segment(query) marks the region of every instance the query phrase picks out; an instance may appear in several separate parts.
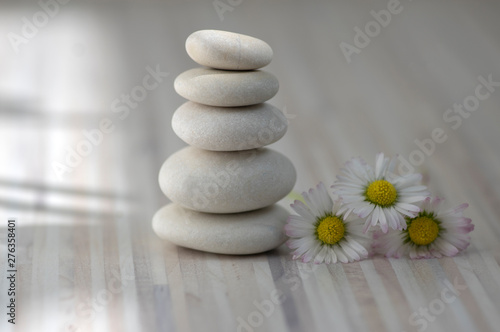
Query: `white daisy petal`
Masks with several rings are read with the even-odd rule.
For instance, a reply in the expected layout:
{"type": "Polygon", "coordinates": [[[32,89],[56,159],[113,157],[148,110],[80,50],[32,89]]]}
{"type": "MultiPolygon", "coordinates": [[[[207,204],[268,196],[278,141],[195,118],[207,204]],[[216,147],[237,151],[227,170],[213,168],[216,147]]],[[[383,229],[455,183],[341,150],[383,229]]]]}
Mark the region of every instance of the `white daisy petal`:
{"type": "Polygon", "coordinates": [[[317,202],[318,210],[324,214],[330,214],[333,204],[326,189],[325,190],[324,192],[319,189],[322,188],[318,185],[315,192],[314,197],[315,201],[317,202]],[[327,201],[330,200],[330,202],[327,201]]]}
{"type": "Polygon", "coordinates": [[[420,210],[415,206],[428,196],[427,188],[419,183],[422,177],[418,173],[405,176],[400,176],[393,173],[397,158],[386,158],[382,152],[376,155],[374,168],[367,164],[360,158],[354,158],[347,162],[342,170],[343,174],[338,176],[333,186],[333,193],[341,198],[346,206],[341,209],[348,215],[353,212],[361,218],[369,220],[369,222],[365,220],[365,232],[369,226],[381,226],[386,232],[389,228],[396,229],[401,229],[405,227],[403,221],[405,216],[412,217],[420,210]]]}
{"type": "Polygon", "coordinates": [[[418,185],[418,186],[405,187],[401,187],[401,189],[402,193],[406,193],[404,192],[410,193],[421,192],[425,192],[427,191],[427,187],[422,185],[418,185]]]}
{"type": "Polygon", "coordinates": [[[437,248],[438,248],[440,252],[447,256],[454,256],[459,252],[458,248],[457,248],[450,243],[446,241],[441,240],[437,240],[435,244],[437,248]]]}
{"type": "Polygon", "coordinates": [[[399,227],[398,221],[397,219],[396,212],[393,207],[390,207],[388,210],[386,215],[389,227],[393,229],[398,229],[399,227]]]}
{"type": "Polygon", "coordinates": [[[309,262],[317,256],[320,251],[322,247],[320,243],[317,242],[312,249],[308,250],[302,257],[302,262],[306,263],[309,262]]]}
{"type": "Polygon", "coordinates": [[[290,215],[288,218],[288,222],[299,227],[306,227],[308,228],[313,227],[313,226],[316,221],[314,220],[307,219],[301,216],[297,215],[290,215]]]}
{"type": "Polygon", "coordinates": [[[393,256],[393,257],[398,258],[400,258],[408,254],[408,249],[403,243],[395,252],[393,256]]]}
{"type": "Polygon", "coordinates": [[[384,168],[383,169],[384,159],[384,155],[383,153],[379,153],[376,155],[375,172],[375,176],[376,178],[380,178],[383,174],[384,168]]]}
{"type": "Polygon", "coordinates": [[[398,185],[405,186],[409,184],[414,184],[412,183],[420,182],[422,178],[422,175],[420,174],[414,173],[416,174],[412,174],[398,177],[397,181],[398,185]]]}
{"type": "Polygon", "coordinates": [[[348,217],[352,211],[352,208],[347,207],[346,205],[342,205],[339,209],[338,212],[339,214],[343,214],[345,216],[343,217],[348,217]]]}
{"type": "Polygon", "coordinates": [[[412,246],[409,251],[409,255],[411,259],[418,259],[419,257],[418,253],[417,252],[417,247],[412,246]]]}
{"type": "Polygon", "coordinates": [[[357,261],[361,259],[361,256],[353,249],[352,249],[346,241],[341,241],[339,244],[344,251],[344,252],[351,262],[352,261],[357,261]]]}
{"type": "Polygon", "coordinates": [[[394,174],[394,169],[396,168],[397,160],[398,160],[397,155],[395,157],[391,159],[387,167],[387,172],[394,174]]]}
{"type": "Polygon", "coordinates": [[[369,217],[367,218],[366,218],[363,229],[363,233],[366,233],[371,225],[371,218],[369,217]]]}
{"type": "Polygon", "coordinates": [[[338,260],[343,263],[348,263],[349,261],[349,260],[345,254],[344,254],[343,250],[340,246],[336,246],[334,249],[338,260]]]}
{"type": "Polygon", "coordinates": [[[340,199],[334,201],[322,183],[302,194],[306,204],[296,200],[291,206],[298,215],[290,215],[285,226],[285,232],[290,238],[286,243],[292,251],[292,259],[299,259],[303,262],[326,263],[335,263],[339,261],[346,263],[359,260],[368,256],[368,242],[362,233],[362,220],[354,216],[350,217],[343,213],[350,213],[353,209],[345,210],[343,203],[340,199]]]}
{"type": "Polygon", "coordinates": [[[405,203],[400,202],[402,203],[397,203],[396,206],[402,209],[404,209],[411,212],[420,212],[421,209],[416,205],[405,203]]]}
{"type": "Polygon", "coordinates": [[[313,215],[317,215],[321,214],[322,211],[321,210],[317,205],[316,200],[312,197],[312,189],[308,191],[310,192],[304,192],[302,193],[302,197],[303,197],[307,207],[311,212],[313,215]]]}
{"type": "Polygon", "coordinates": [[[296,200],[293,204],[290,205],[294,211],[307,220],[311,222],[314,222],[316,218],[315,217],[315,216],[311,211],[305,204],[300,201],[296,200]]]}
{"type": "Polygon", "coordinates": [[[380,206],[376,206],[373,211],[371,215],[371,226],[376,226],[378,221],[379,221],[379,216],[381,212],[381,208],[380,206]]]}
{"type": "Polygon", "coordinates": [[[385,213],[379,212],[379,224],[381,228],[384,233],[387,233],[388,229],[388,225],[385,213]]]}
{"type": "Polygon", "coordinates": [[[328,247],[323,245],[321,249],[314,258],[314,263],[319,264],[324,262],[328,253],[328,247]]]}
{"type": "Polygon", "coordinates": [[[470,237],[461,237],[448,234],[443,235],[443,240],[448,242],[457,248],[457,249],[462,250],[466,249],[470,242],[470,237]]]}
{"type": "Polygon", "coordinates": [[[452,209],[442,212],[442,215],[457,215],[462,213],[468,206],[468,204],[466,203],[464,203],[460,205],[453,209],[452,209]]]}
{"type": "Polygon", "coordinates": [[[328,261],[324,261],[328,264],[331,263],[337,263],[338,260],[336,255],[335,251],[330,248],[330,250],[328,250],[328,254],[327,254],[329,258],[328,257],[328,261]]]}
{"type": "Polygon", "coordinates": [[[287,236],[292,237],[298,238],[299,237],[303,237],[311,234],[311,230],[307,229],[308,228],[297,227],[290,224],[286,224],[288,225],[285,225],[285,232],[287,236]]]}
{"type": "Polygon", "coordinates": [[[395,210],[397,211],[401,214],[412,218],[413,217],[414,217],[416,213],[415,212],[411,212],[406,209],[403,208],[398,205],[399,203],[394,206],[395,210]]]}
{"type": "Polygon", "coordinates": [[[431,200],[431,197],[427,197],[425,201],[425,204],[428,205],[423,207],[434,210],[438,208],[440,204],[444,201],[443,199],[438,197],[433,197],[435,198],[431,200]]]}
{"type": "Polygon", "coordinates": [[[348,239],[349,246],[353,248],[362,258],[366,258],[368,255],[369,254],[367,249],[350,236],[346,236],[347,241],[348,239]]]}
{"type": "Polygon", "coordinates": [[[370,214],[371,214],[374,209],[376,206],[373,204],[364,204],[358,211],[358,216],[361,218],[365,218],[370,214]]]}
{"type": "Polygon", "coordinates": [[[326,188],[322,182],[320,182],[317,187],[318,192],[320,192],[319,198],[321,202],[322,207],[324,211],[331,212],[334,204],[326,188]]]}
{"type": "Polygon", "coordinates": [[[288,242],[287,240],[287,245],[292,249],[297,249],[297,250],[302,252],[306,252],[308,248],[312,246],[315,242],[312,237],[302,237],[298,238],[291,238],[288,242]]]}
{"type": "Polygon", "coordinates": [[[387,233],[383,233],[380,231],[375,231],[374,236],[375,242],[374,240],[373,246],[377,253],[383,254],[387,257],[397,257],[396,252],[400,249],[403,244],[403,240],[398,231],[391,230],[387,233]],[[378,241],[381,237],[384,241],[378,241]]]}

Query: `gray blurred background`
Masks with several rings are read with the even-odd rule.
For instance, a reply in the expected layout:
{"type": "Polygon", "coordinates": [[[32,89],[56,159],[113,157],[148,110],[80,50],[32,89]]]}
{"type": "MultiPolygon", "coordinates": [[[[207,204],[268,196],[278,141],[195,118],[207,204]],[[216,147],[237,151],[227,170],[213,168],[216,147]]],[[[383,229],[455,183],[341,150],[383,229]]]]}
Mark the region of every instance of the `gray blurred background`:
{"type": "MultiPolygon", "coordinates": [[[[355,46],[356,29],[375,19],[369,12],[387,9],[389,1],[250,1],[246,0],[194,1],[43,1],[49,9],[34,1],[2,1],[0,15],[0,73],[1,149],[4,162],[0,174],[4,179],[53,183],[71,186],[74,180],[91,169],[101,146],[97,146],[75,171],[58,178],[52,163],[64,160],[64,145],[75,146],[82,137],[80,130],[91,130],[104,117],[110,118],[117,127],[110,137],[122,134],[127,138],[113,145],[113,149],[128,150],[140,146],[144,158],[162,159],[184,144],[172,134],[169,122],[172,113],[184,100],[173,91],[173,80],[181,72],[195,66],[184,50],[184,41],[191,32],[207,28],[234,31],[258,37],[269,43],[275,52],[274,61],[266,69],[280,78],[281,90],[271,103],[304,121],[317,122],[326,130],[341,132],[348,142],[323,141],[347,156],[347,144],[351,155],[370,157],[376,149],[407,154],[415,148],[413,139],[429,137],[434,126],[445,126],[441,117],[446,110],[475,90],[478,75],[499,75],[500,2],[496,1],[417,1],[401,0],[398,11],[370,42],[347,60],[339,46],[343,42],[355,46]],[[112,102],[138,85],[147,73],[147,67],[158,67],[170,75],[122,120],[112,110],[112,102]],[[35,26],[35,32],[26,27],[26,19],[35,26]],[[138,133],[148,133],[149,138],[138,133]]],[[[491,134],[499,123],[498,110],[499,98],[495,93],[457,130],[481,135],[481,142],[493,144],[491,134]]],[[[289,131],[304,140],[316,132],[300,132],[292,119],[289,131]]],[[[155,176],[152,169],[141,177],[155,176]]]]}
{"type": "MultiPolygon", "coordinates": [[[[185,100],[172,89],[175,76],[197,65],[186,54],[183,43],[192,32],[202,29],[220,29],[246,34],[265,40],[274,50],[273,62],[263,70],[271,71],[280,80],[280,91],[270,102],[285,112],[290,124],[287,135],[271,147],[289,156],[297,168],[298,180],[294,191],[301,192],[322,181],[330,186],[345,160],[360,155],[372,163],[375,153],[398,154],[411,170],[421,172],[433,193],[447,198],[451,207],[466,201],[471,205],[466,214],[475,222],[472,254],[487,252],[499,262],[500,166],[500,82],[486,88],[483,80],[500,81],[500,1],[435,0],[257,1],[248,0],[124,1],[42,0],[38,1],[0,1],[0,218],[18,218],[20,267],[22,274],[19,297],[26,319],[16,330],[54,331],[70,317],[71,309],[100,290],[121,257],[133,256],[135,280],[95,324],[98,331],[104,326],[114,326],[116,331],[156,329],[174,322],[155,313],[165,312],[161,284],[167,276],[178,281],[172,288],[175,309],[175,324],[181,327],[190,319],[193,329],[235,321],[229,311],[223,320],[216,319],[187,295],[186,306],[181,283],[189,288],[195,265],[203,271],[206,255],[162,244],[151,230],[151,216],[168,200],[161,193],[156,179],[163,160],[186,144],[173,134],[170,122],[173,113],[185,100]],[[142,88],[144,78],[156,71],[156,87],[148,92],[142,88]],[[184,265],[184,275],[170,274],[176,261],[184,265]],[[463,111],[464,103],[478,100],[472,111],[463,111]],[[161,297],[151,301],[153,289],[161,297]],[[431,139],[437,129],[440,142],[431,139]]],[[[482,292],[494,289],[493,279],[484,279],[489,288],[484,291],[480,282],[471,291],[483,308],[494,308],[482,292]]],[[[485,318],[471,306],[476,327],[498,326],[496,316],[485,310],[485,318]]],[[[221,264],[232,264],[225,272],[229,281],[233,267],[252,265],[252,261],[219,257],[221,264]]],[[[253,298],[241,299],[238,314],[246,314],[253,298]]],[[[394,331],[409,328],[388,320],[394,331]]],[[[211,308],[212,295],[203,293],[206,306],[211,308]]],[[[499,268],[491,259],[481,267],[499,268]]],[[[239,292],[242,288],[235,283],[229,291],[239,292]]],[[[442,318],[441,328],[452,320],[442,318]]],[[[398,308],[400,302],[394,300],[391,308],[398,308]]],[[[383,324],[370,330],[385,330],[383,324]]],[[[299,318],[307,326],[308,317],[299,318]]],[[[378,323],[376,311],[371,312],[378,323]]]]}
{"type": "MultiPolygon", "coordinates": [[[[475,92],[479,76],[500,82],[500,22],[500,3],[496,1],[260,1],[238,0],[194,1],[2,1],[0,14],[0,149],[3,162],[0,166],[1,201],[8,212],[44,211],[67,212],[66,221],[72,218],[72,211],[87,212],[102,204],[97,194],[145,198],[152,205],[139,213],[146,219],[167,199],[161,195],[156,181],[158,170],[165,158],[185,144],[173,134],[170,124],[172,113],[185,101],[173,90],[173,81],[178,74],[197,65],[185,53],[184,42],[189,34],[200,29],[222,29],[247,34],[265,40],[274,49],[274,59],[266,69],[280,79],[280,91],[270,102],[284,111],[290,122],[288,135],[272,146],[290,156],[298,171],[297,192],[306,189],[320,180],[331,182],[344,161],[355,155],[370,159],[380,150],[392,155],[399,153],[407,162],[418,147],[414,140],[430,139],[435,128],[444,129],[447,139],[426,156],[421,151],[413,155],[414,170],[426,173],[436,167],[446,170],[474,163],[475,184],[499,181],[497,171],[484,176],[498,161],[499,92],[493,92],[467,117],[453,113],[454,118],[445,119],[445,112],[475,92]],[[143,80],[151,70],[162,73],[154,89],[126,107],[124,97],[139,92],[143,80]],[[83,131],[95,132],[103,120],[109,132],[95,135],[92,145],[83,131]],[[383,11],[393,13],[382,24],[374,23],[383,11]],[[87,195],[70,198],[67,194],[73,191],[87,195]],[[73,156],[79,148],[81,158],[73,156]]],[[[438,174],[429,185],[442,195],[444,175],[438,174]]],[[[489,199],[496,201],[497,188],[482,189],[494,193],[489,199]]],[[[459,199],[468,200],[467,194],[458,190],[459,199]]],[[[457,179],[471,174],[456,173],[457,179]]]]}

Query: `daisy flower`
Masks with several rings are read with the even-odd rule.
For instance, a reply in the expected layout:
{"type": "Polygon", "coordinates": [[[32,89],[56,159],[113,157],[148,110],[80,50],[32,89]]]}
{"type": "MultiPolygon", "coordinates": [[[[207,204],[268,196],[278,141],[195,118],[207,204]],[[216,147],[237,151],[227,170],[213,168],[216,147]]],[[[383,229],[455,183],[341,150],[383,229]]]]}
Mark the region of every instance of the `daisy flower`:
{"type": "Polygon", "coordinates": [[[380,225],[381,230],[385,233],[391,228],[400,230],[406,228],[405,217],[414,217],[421,209],[415,203],[423,201],[429,194],[424,186],[418,185],[421,180],[421,174],[413,174],[405,176],[399,176],[393,173],[396,162],[395,158],[390,159],[385,157],[383,153],[379,153],[376,157],[375,168],[367,164],[360,158],[355,158],[346,163],[346,167],[342,169],[345,175],[337,176],[337,180],[332,187],[335,193],[343,200],[344,204],[340,211],[348,216],[353,213],[366,220],[362,231],[366,232],[370,226],[380,225]]]}
{"type": "Polygon", "coordinates": [[[368,243],[369,239],[362,231],[362,221],[356,218],[347,218],[340,212],[341,200],[333,202],[323,183],[319,183],[316,188],[302,194],[306,203],[296,200],[291,206],[298,215],[290,215],[284,230],[290,238],[287,242],[288,247],[294,250],[293,259],[301,258],[304,263],[312,260],[316,263],[335,263],[339,261],[344,263],[356,261],[368,257],[368,243]]]}
{"type": "Polygon", "coordinates": [[[453,209],[442,212],[439,209],[442,199],[437,198],[432,199],[428,196],[421,205],[422,210],[413,218],[406,217],[407,228],[404,230],[390,232],[385,234],[378,232],[374,233],[375,241],[373,247],[379,252],[383,254],[387,257],[397,257],[408,256],[413,259],[422,258],[438,258],[444,256],[454,256],[468,246],[470,241],[469,233],[475,228],[470,219],[463,217],[462,213],[469,205],[465,203],[460,205],[453,209]]]}

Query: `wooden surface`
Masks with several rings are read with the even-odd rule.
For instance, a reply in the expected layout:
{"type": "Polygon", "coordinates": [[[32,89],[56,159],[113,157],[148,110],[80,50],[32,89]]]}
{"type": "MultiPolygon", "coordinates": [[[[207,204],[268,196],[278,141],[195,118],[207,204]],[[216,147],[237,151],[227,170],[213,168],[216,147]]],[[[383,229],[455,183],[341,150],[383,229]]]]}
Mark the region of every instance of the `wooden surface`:
{"type": "MultiPolygon", "coordinates": [[[[355,28],[374,20],[369,11],[387,9],[387,1],[235,1],[220,19],[211,1],[142,1],[72,2],[61,6],[59,13],[15,54],[6,37],[0,41],[0,219],[0,269],[1,331],[452,331],[497,331],[500,324],[500,199],[500,111],[500,88],[493,92],[455,129],[442,118],[447,110],[475,93],[479,75],[500,82],[500,3],[496,1],[401,1],[402,10],[348,63],[339,46],[341,42],[354,44],[355,28]],[[289,133],[272,147],[291,157],[299,175],[295,191],[301,192],[321,181],[331,185],[345,160],[358,155],[371,162],[378,151],[407,157],[418,148],[414,141],[428,139],[435,128],[442,128],[448,137],[417,168],[433,192],[446,198],[449,207],[468,201],[466,213],[476,226],[469,249],[455,258],[419,260],[373,258],[358,263],[314,266],[292,261],[286,246],[262,255],[235,257],[197,252],[161,242],[151,230],[151,215],[168,201],[159,190],[156,177],[163,160],[184,145],[170,128],[170,117],[183,100],[173,90],[174,77],[195,65],[184,51],[184,40],[192,32],[206,27],[246,33],[267,41],[274,50],[274,61],[266,68],[280,79],[280,93],[270,101],[289,115],[289,133]],[[6,324],[6,222],[9,217],[17,218],[17,325],[6,324]],[[59,179],[53,169],[54,162],[64,163],[68,147],[75,148],[84,138],[82,131],[97,128],[104,117],[111,120],[114,127],[81,163],[59,179]],[[112,100],[132,91],[148,73],[147,66],[169,72],[169,76],[128,114],[112,112],[112,100]],[[455,294],[446,280],[458,284],[455,294]]],[[[31,17],[41,8],[35,3],[6,2],[0,11],[0,35],[21,31],[23,16],[31,17]]],[[[280,203],[286,206],[292,201],[286,198],[280,203]]]]}

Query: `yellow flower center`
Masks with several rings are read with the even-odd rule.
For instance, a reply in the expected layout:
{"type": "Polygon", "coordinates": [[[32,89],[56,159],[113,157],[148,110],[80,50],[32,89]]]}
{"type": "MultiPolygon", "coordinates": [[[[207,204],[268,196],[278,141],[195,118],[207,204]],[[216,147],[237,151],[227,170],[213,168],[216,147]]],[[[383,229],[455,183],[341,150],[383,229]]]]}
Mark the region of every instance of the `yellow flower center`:
{"type": "Polygon", "coordinates": [[[425,216],[421,216],[411,220],[408,226],[408,233],[411,241],[418,245],[427,245],[431,243],[438,237],[439,233],[439,227],[437,222],[431,218],[425,216]]]}
{"type": "Polygon", "coordinates": [[[322,219],[321,219],[318,225],[316,230],[317,234],[319,240],[326,244],[332,245],[338,243],[344,236],[345,231],[345,227],[343,221],[339,217],[333,216],[328,216],[322,219]]]}
{"type": "Polygon", "coordinates": [[[392,205],[395,201],[397,197],[397,192],[394,186],[389,182],[385,180],[376,180],[369,185],[365,193],[367,200],[373,203],[384,207],[392,205]]]}

